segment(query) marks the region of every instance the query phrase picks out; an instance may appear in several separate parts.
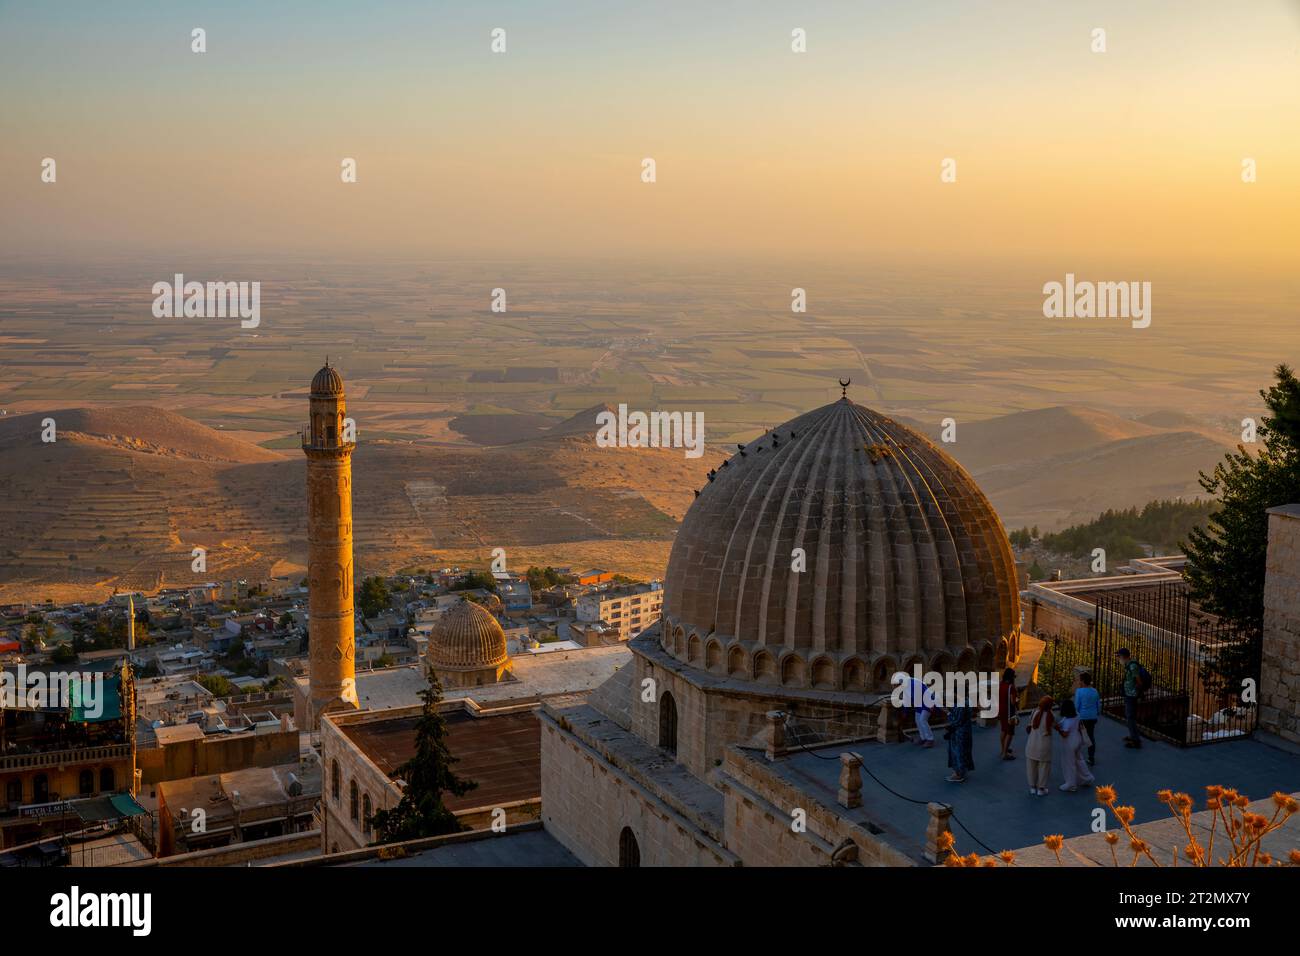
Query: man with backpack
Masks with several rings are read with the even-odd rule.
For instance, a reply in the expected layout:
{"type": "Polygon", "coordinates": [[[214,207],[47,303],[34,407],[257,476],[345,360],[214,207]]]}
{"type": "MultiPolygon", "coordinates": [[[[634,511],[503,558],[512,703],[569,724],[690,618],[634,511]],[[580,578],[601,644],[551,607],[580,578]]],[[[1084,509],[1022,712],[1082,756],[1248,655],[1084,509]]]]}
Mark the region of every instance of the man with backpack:
{"type": "Polygon", "coordinates": [[[1139,699],[1150,687],[1151,677],[1148,671],[1139,663],[1133,659],[1128,648],[1123,646],[1115,654],[1122,668],[1123,674],[1123,694],[1126,720],[1130,734],[1125,738],[1125,747],[1138,750],[1142,746],[1140,733],[1137,724],[1137,708],[1139,699]]]}

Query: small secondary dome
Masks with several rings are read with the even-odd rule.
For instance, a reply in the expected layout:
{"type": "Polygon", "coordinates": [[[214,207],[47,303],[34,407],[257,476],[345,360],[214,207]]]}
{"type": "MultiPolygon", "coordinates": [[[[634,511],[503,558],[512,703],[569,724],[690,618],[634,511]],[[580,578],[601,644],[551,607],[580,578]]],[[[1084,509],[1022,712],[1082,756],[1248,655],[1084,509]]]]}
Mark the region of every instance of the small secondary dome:
{"type": "Polygon", "coordinates": [[[506,636],[501,626],[487,609],[463,598],[443,614],[432,629],[428,643],[427,661],[437,671],[470,671],[497,668],[508,660],[506,636]]]}

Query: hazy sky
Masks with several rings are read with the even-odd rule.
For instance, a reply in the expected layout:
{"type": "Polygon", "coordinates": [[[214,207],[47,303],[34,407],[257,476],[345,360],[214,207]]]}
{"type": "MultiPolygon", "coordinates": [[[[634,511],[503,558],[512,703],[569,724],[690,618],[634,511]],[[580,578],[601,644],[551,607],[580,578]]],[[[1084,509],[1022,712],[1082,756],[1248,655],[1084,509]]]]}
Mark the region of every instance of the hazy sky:
{"type": "Polygon", "coordinates": [[[286,2],[94,3],[0,2],[0,253],[73,256],[84,251],[433,256],[658,255],[828,258],[1006,256],[1120,263],[1189,260],[1282,271],[1300,257],[1300,5],[1294,0],[1123,2],[677,2],[286,2]],[[344,156],[358,160],[359,183],[339,181],[344,156]],[[488,49],[493,27],[507,30],[507,54],[488,49]],[[190,52],[193,27],[206,28],[208,53],[190,52]],[[640,182],[642,157],[656,159],[658,182],[640,182]],[[57,159],[57,184],[39,180],[44,157],[57,159]],[[791,30],[806,29],[808,53],[791,53],[791,30]],[[957,183],[939,181],[944,157],[957,160],[957,183]],[[1258,162],[1258,183],[1240,181],[1245,157],[1258,162]],[[1107,53],[1090,51],[1094,27],[1106,29],[1107,53]]]}

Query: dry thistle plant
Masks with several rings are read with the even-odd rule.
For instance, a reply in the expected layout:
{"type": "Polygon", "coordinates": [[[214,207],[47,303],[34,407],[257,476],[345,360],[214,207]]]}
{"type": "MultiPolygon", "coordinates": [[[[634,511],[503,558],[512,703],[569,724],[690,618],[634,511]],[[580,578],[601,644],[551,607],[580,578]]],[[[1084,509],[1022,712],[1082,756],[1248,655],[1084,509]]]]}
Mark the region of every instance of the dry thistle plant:
{"type": "MultiPolygon", "coordinates": [[[[1113,786],[1095,787],[1098,802],[1108,808],[1121,827],[1133,857],[1126,866],[1135,866],[1143,856],[1156,866],[1178,866],[1180,855],[1191,865],[1237,867],[1276,866],[1300,866],[1300,849],[1292,849],[1285,860],[1276,858],[1262,849],[1263,839],[1282,827],[1291,816],[1300,811],[1300,805],[1294,797],[1279,791],[1272,795],[1274,810],[1271,817],[1249,811],[1250,798],[1236,790],[1216,785],[1208,786],[1205,809],[1211,813],[1208,838],[1203,842],[1193,825],[1194,802],[1187,793],[1159,790],[1156,795],[1182,825],[1186,840],[1180,852],[1176,847],[1167,865],[1156,858],[1149,844],[1133,829],[1134,807],[1117,804],[1118,796],[1113,786]],[[1216,842],[1220,851],[1216,860],[1216,842]]],[[[949,831],[940,835],[937,844],[939,851],[947,854],[943,865],[956,867],[1014,865],[1017,854],[1009,850],[982,859],[977,852],[964,856],[955,853],[955,836],[949,831]]],[[[1060,866],[1064,835],[1044,835],[1043,843],[1054,855],[1060,866]]],[[[1116,848],[1122,833],[1112,830],[1104,834],[1115,867],[1121,865],[1116,848]]]]}

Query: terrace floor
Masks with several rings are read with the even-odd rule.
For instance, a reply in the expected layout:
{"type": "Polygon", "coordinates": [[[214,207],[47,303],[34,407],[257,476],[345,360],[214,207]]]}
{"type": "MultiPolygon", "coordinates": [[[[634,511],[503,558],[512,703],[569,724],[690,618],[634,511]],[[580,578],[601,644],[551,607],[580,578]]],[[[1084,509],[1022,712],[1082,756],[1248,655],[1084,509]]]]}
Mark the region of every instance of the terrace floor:
{"type": "Polygon", "coordinates": [[[540,828],[533,830],[453,843],[395,859],[383,859],[373,858],[347,865],[366,867],[577,867],[582,865],[569,851],[552,836],[540,828]]]}
{"type": "MultiPolygon", "coordinates": [[[[1096,801],[1090,787],[1069,794],[1058,789],[1063,780],[1059,738],[1056,743],[1049,796],[1029,796],[1023,753],[1025,738],[1023,719],[1013,746],[1017,759],[1003,762],[998,757],[999,729],[977,727],[974,732],[974,770],[963,784],[947,783],[947,747],[940,731],[933,749],[924,749],[911,743],[893,744],[866,743],[822,748],[820,756],[802,751],[770,766],[799,786],[810,790],[829,806],[835,806],[840,762],[823,759],[847,749],[860,753],[872,773],[892,789],[913,799],[951,804],[957,817],[993,852],[1039,845],[1044,835],[1060,833],[1068,837],[1089,833],[1096,801]]],[[[1191,794],[1197,810],[1204,808],[1205,787],[1214,783],[1234,788],[1256,800],[1270,797],[1275,791],[1300,791],[1300,748],[1253,738],[1232,740],[1185,748],[1145,739],[1141,750],[1124,749],[1122,739],[1127,729],[1119,721],[1103,718],[1097,729],[1097,763],[1092,769],[1098,783],[1115,786],[1121,804],[1135,807],[1135,823],[1169,819],[1169,811],[1154,795],[1163,788],[1191,794]]],[[[899,799],[864,772],[862,819],[887,822],[893,829],[922,844],[929,816],[926,806],[899,799]]],[[[960,826],[953,824],[958,852],[984,851],[960,826]]]]}

